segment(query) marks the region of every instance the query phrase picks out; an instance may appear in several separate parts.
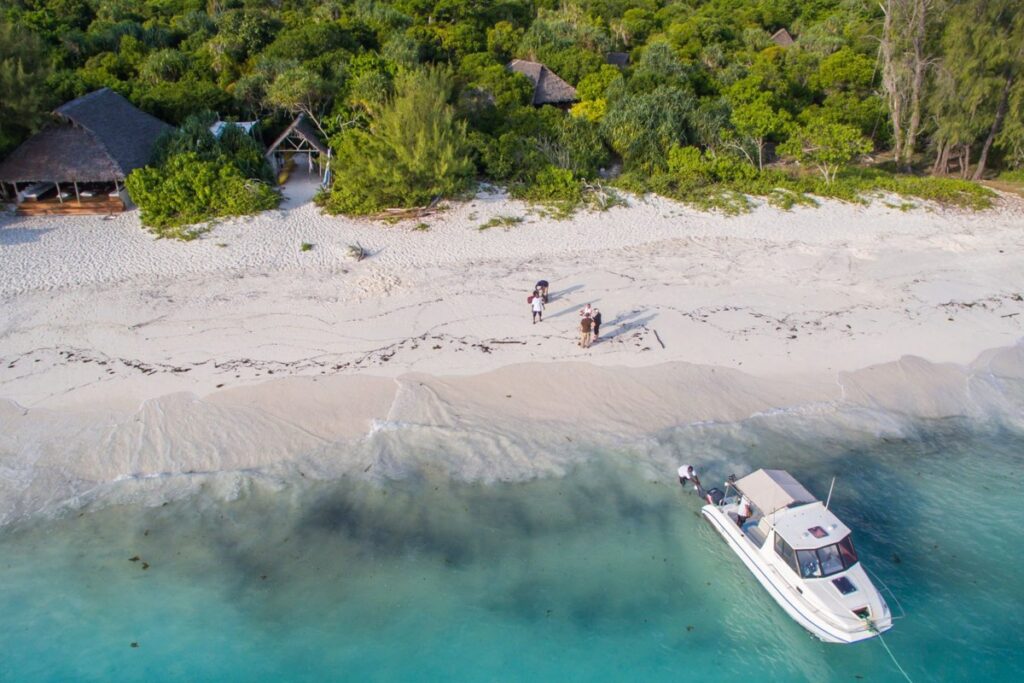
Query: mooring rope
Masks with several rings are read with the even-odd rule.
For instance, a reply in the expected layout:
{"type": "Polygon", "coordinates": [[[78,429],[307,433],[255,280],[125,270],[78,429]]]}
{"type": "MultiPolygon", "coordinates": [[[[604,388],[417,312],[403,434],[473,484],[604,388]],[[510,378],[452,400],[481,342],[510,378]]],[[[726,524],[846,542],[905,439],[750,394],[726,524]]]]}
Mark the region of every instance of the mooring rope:
{"type": "Polygon", "coordinates": [[[897,669],[902,675],[908,683],[914,683],[910,677],[900,664],[893,653],[884,640],[881,633],[877,629],[872,622],[869,621],[869,627],[875,634],[886,652],[897,669]]]}

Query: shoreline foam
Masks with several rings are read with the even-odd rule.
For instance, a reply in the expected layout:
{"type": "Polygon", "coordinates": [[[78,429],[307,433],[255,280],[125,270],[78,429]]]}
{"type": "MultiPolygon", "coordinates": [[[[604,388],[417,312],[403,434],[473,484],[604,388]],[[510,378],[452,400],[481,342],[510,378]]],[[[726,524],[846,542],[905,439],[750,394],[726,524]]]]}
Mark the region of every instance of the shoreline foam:
{"type": "Polygon", "coordinates": [[[716,460],[714,444],[702,445],[699,434],[707,426],[799,419],[828,435],[855,431],[870,438],[898,438],[917,422],[962,418],[1024,430],[1024,345],[987,352],[970,365],[934,364],[915,357],[840,375],[837,382],[760,378],[733,370],[673,363],[645,368],[611,368],[582,363],[529,364],[502,368],[482,375],[438,377],[418,373],[392,378],[351,375],[323,379],[291,377],[202,397],[184,392],[147,400],[135,411],[116,405],[67,408],[23,408],[10,401],[0,402],[0,419],[7,427],[0,439],[0,525],[21,518],[92,505],[141,500],[154,504],[214,485],[228,498],[245,480],[330,479],[348,476],[391,479],[407,477],[425,468],[456,480],[494,482],[556,475],[596,450],[624,452],[663,470],[682,454],[658,450],[659,434],[691,429],[694,448],[706,464],[716,460]]]}

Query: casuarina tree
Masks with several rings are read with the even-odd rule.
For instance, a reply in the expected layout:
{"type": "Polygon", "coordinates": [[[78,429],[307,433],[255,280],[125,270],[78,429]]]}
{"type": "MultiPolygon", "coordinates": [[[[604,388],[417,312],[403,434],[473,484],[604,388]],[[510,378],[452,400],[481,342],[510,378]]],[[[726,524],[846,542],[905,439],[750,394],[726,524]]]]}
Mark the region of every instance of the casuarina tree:
{"type": "Polygon", "coordinates": [[[454,108],[449,104],[450,82],[446,73],[438,68],[425,68],[404,73],[397,79],[394,96],[370,110],[369,125],[364,129],[351,129],[342,134],[338,149],[335,181],[324,202],[325,208],[332,213],[369,214],[391,207],[411,207],[425,205],[438,198],[456,195],[468,189],[474,168],[468,152],[465,123],[456,120],[454,108]]]}

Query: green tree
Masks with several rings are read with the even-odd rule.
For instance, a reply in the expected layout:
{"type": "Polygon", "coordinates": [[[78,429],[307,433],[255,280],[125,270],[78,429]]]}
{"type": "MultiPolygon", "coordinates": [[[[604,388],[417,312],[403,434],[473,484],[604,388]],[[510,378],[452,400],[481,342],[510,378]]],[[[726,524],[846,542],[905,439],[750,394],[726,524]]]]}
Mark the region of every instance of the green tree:
{"type": "Polygon", "coordinates": [[[650,92],[637,95],[625,95],[609,103],[609,109],[602,122],[602,128],[612,149],[621,156],[627,169],[649,171],[664,167],[668,150],[674,145],[687,142],[690,133],[689,120],[697,102],[691,92],[677,88],[663,87],[650,92]]]}
{"type": "Polygon", "coordinates": [[[285,70],[276,77],[266,90],[266,101],[271,106],[279,108],[294,114],[304,114],[323,132],[322,120],[337,87],[330,81],[308,67],[300,65],[285,70]]]}
{"type": "Polygon", "coordinates": [[[951,9],[942,39],[943,56],[936,76],[930,104],[936,123],[936,172],[946,173],[951,154],[959,153],[961,174],[966,178],[970,167],[972,146],[982,141],[974,175],[975,180],[983,178],[991,148],[998,139],[1004,139],[1003,130],[1008,127],[1012,134],[1021,112],[1014,106],[1024,95],[1024,41],[1024,14],[1015,0],[966,0],[951,9]]]}
{"type": "Polygon", "coordinates": [[[642,44],[657,26],[654,15],[649,9],[639,8],[625,10],[620,19],[611,21],[611,27],[614,35],[626,46],[631,46],[637,44],[642,44]]]}
{"type": "Polygon", "coordinates": [[[51,101],[45,82],[50,70],[41,41],[30,31],[0,22],[0,99],[0,154],[16,144],[28,133],[35,129],[45,119],[45,114],[51,101]]]}
{"type": "Polygon", "coordinates": [[[163,81],[176,82],[185,77],[192,65],[189,56],[174,49],[164,49],[152,52],[145,58],[139,71],[140,78],[149,83],[157,83],[163,81]]]}
{"type": "Polygon", "coordinates": [[[486,32],[487,49],[501,61],[506,62],[515,57],[517,46],[522,39],[523,31],[507,21],[499,21],[486,32]]]}
{"type": "Polygon", "coordinates": [[[622,74],[616,67],[609,65],[603,65],[600,70],[584,77],[577,86],[577,95],[580,101],[572,107],[571,113],[575,117],[596,123],[601,121],[607,111],[607,92],[612,83],[622,83],[622,74]]]}
{"type": "Polygon", "coordinates": [[[755,160],[750,157],[742,143],[749,142],[756,149],[756,165],[760,171],[764,168],[764,152],[769,139],[784,133],[790,124],[791,116],[784,110],[774,108],[768,93],[760,93],[749,100],[733,107],[730,118],[741,144],[734,146],[745,154],[753,164],[755,160]]]}
{"type": "Polygon", "coordinates": [[[933,34],[938,0],[884,0],[880,4],[884,17],[880,49],[882,65],[882,80],[887,96],[897,163],[909,166],[915,150],[924,114],[924,103],[928,68],[934,57],[933,34]]]}
{"type": "Polygon", "coordinates": [[[794,131],[786,142],[778,148],[780,153],[794,157],[797,161],[815,166],[822,174],[827,185],[833,183],[839,171],[855,159],[871,150],[872,144],[856,127],[823,119],[810,122],[794,131]]]}
{"type": "Polygon", "coordinates": [[[324,206],[331,213],[370,214],[389,207],[410,207],[424,205],[438,198],[454,196],[467,189],[472,178],[473,165],[468,154],[465,123],[456,121],[454,108],[447,102],[451,88],[449,78],[439,68],[409,71],[398,78],[394,97],[371,110],[368,128],[351,130],[342,135],[337,155],[335,180],[324,206]]]}

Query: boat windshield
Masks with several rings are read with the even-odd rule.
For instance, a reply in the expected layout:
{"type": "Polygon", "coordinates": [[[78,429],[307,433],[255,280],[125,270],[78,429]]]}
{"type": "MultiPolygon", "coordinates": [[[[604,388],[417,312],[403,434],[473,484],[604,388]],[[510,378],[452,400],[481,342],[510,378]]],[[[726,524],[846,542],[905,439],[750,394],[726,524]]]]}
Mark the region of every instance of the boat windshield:
{"type": "Polygon", "coordinates": [[[805,578],[812,578],[825,577],[842,572],[851,567],[859,560],[849,535],[837,543],[812,550],[797,550],[796,554],[801,576],[805,578]]]}

